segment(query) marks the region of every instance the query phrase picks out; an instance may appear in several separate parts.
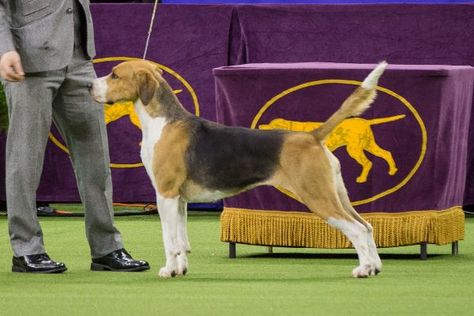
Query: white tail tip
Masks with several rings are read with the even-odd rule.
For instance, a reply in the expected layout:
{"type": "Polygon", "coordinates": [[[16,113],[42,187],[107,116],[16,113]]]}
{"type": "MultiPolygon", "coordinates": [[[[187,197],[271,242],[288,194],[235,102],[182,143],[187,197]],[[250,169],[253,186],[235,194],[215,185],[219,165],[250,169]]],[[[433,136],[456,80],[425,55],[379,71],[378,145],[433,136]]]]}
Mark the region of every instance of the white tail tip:
{"type": "Polygon", "coordinates": [[[366,77],[361,85],[361,87],[367,90],[369,90],[374,89],[377,85],[378,81],[380,77],[383,73],[388,64],[386,61],[382,61],[377,65],[375,69],[371,71],[369,75],[366,77]]]}

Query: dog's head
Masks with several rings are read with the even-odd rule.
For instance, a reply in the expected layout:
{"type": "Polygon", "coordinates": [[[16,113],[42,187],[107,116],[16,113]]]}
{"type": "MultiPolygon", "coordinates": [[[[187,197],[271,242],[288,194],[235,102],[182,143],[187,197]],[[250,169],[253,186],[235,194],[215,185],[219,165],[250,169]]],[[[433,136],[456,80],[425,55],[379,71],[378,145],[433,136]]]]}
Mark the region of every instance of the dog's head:
{"type": "Polygon", "coordinates": [[[91,94],[97,102],[112,104],[119,101],[135,101],[139,99],[144,105],[148,105],[152,100],[156,90],[163,81],[162,72],[156,65],[150,62],[142,60],[124,62],[114,67],[109,75],[100,78],[94,79],[91,89],[91,94]]]}

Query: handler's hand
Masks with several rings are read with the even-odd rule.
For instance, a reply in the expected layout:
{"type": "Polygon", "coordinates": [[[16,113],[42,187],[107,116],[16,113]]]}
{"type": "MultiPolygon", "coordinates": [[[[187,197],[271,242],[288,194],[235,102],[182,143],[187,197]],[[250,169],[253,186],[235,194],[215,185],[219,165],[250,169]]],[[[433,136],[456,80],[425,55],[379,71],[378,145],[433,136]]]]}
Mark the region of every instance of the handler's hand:
{"type": "Polygon", "coordinates": [[[22,67],[20,55],[15,51],[10,51],[3,54],[0,59],[0,76],[7,81],[11,81],[15,82],[23,80],[25,75],[22,67]]]}

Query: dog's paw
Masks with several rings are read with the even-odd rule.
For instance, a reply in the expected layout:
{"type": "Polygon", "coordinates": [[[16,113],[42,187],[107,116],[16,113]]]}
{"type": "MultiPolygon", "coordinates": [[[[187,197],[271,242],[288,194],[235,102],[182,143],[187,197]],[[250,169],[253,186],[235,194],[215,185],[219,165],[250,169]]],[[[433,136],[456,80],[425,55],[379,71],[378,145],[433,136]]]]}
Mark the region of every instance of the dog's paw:
{"type": "Polygon", "coordinates": [[[177,275],[176,271],[165,266],[166,267],[162,267],[159,272],[159,277],[164,278],[171,278],[176,276],[177,275]]]}
{"type": "Polygon", "coordinates": [[[375,265],[369,264],[365,264],[355,268],[352,272],[352,276],[356,278],[366,278],[370,276],[374,276],[378,274],[381,270],[376,267],[375,265]]]}
{"type": "Polygon", "coordinates": [[[380,259],[378,259],[375,264],[374,266],[375,268],[375,275],[379,274],[382,270],[382,263],[380,259]]]}
{"type": "Polygon", "coordinates": [[[177,275],[186,275],[188,268],[188,262],[187,257],[185,253],[183,253],[178,256],[177,265],[177,275]]]}

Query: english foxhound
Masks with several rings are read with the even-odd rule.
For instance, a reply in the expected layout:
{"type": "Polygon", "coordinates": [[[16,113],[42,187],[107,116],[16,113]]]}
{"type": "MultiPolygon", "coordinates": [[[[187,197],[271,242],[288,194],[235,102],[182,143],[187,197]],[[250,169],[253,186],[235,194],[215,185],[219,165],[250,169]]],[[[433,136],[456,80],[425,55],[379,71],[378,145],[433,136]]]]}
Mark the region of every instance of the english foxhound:
{"type": "Polygon", "coordinates": [[[156,192],[157,203],[162,225],[166,262],[159,272],[160,277],[172,277],[186,274],[188,267],[187,255],[190,251],[186,223],[186,202],[208,202],[231,196],[261,185],[269,185],[282,187],[294,193],[316,214],[347,236],[358,254],[360,265],[352,270],[353,277],[366,277],[380,273],[382,266],[373,237],[372,228],[352,207],[341,175],[339,162],[323,142],[333,129],[348,117],[360,115],[375,100],[377,83],[387,64],[383,62],[378,65],[330,118],[315,130],[308,132],[295,132],[279,130],[262,131],[239,127],[228,127],[194,116],[184,108],[162,76],[162,72],[155,64],[145,61],[128,61],[115,66],[110,75],[94,80],[91,93],[98,102],[111,104],[121,101],[133,101],[142,129],[141,158],[156,192]]]}

